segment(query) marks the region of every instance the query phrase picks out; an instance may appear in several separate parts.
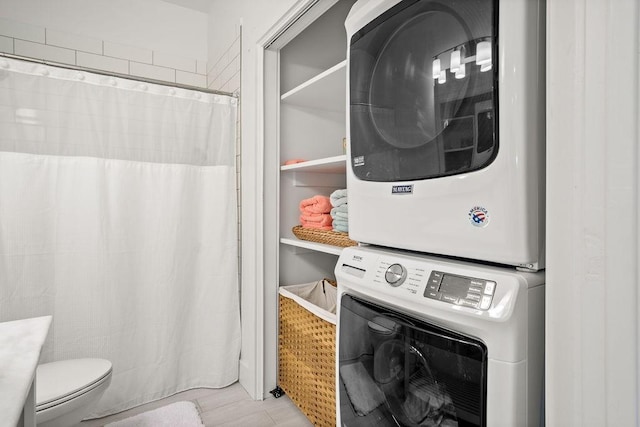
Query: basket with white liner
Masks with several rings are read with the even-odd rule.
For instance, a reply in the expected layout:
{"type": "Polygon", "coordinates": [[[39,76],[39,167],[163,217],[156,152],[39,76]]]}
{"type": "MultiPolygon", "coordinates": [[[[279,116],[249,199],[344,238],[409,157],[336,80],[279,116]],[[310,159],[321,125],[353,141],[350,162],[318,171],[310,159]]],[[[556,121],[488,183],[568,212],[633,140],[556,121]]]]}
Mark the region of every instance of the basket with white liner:
{"type": "Polygon", "coordinates": [[[334,283],[326,278],[317,282],[295,285],[281,286],[279,290],[280,321],[279,334],[279,385],[314,425],[335,427],[336,421],[335,380],[336,318],[337,290],[334,283]]]}

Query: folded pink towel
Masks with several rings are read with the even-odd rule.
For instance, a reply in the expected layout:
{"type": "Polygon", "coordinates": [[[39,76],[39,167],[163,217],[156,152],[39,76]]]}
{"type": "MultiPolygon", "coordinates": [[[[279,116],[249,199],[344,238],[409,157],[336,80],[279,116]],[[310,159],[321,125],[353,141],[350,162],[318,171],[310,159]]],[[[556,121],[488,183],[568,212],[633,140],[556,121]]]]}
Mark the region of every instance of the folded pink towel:
{"type": "Polygon", "coordinates": [[[301,213],[317,213],[319,214],[330,213],[332,207],[331,202],[329,197],[321,195],[316,195],[312,197],[301,201],[299,206],[301,213]]]}
{"type": "Polygon", "coordinates": [[[321,226],[332,225],[333,219],[330,214],[303,214],[299,218],[302,225],[310,223],[317,224],[321,226]]]}
{"type": "Polygon", "coordinates": [[[301,159],[291,159],[286,161],[285,161],[284,165],[290,165],[304,162],[307,160],[301,159]]]}

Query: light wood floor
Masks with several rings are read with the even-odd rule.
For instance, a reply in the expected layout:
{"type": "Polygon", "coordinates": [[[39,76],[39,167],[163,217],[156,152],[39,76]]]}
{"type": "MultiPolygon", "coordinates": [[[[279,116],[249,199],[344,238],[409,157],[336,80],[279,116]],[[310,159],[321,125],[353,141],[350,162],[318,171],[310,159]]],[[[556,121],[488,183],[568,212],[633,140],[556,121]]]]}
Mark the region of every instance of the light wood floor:
{"type": "Polygon", "coordinates": [[[101,427],[108,423],[116,421],[178,401],[193,401],[199,409],[202,420],[206,427],[241,426],[264,427],[276,426],[291,427],[298,427],[313,426],[304,415],[286,395],[277,399],[270,397],[262,401],[253,401],[238,382],[228,387],[221,389],[195,389],[183,392],[161,400],[137,407],[123,412],[99,419],[84,421],[78,426],[83,427],[101,427]]]}

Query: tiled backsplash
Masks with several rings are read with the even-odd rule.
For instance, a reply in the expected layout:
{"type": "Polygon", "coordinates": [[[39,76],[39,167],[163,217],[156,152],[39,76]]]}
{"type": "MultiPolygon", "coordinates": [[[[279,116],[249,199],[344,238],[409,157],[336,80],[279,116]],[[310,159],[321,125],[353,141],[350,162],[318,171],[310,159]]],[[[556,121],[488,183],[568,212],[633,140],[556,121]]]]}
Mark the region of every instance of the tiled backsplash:
{"type": "Polygon", "coordinates": [[[0,18],[0,52],[65,64],[122,74],[203,88],[212,88],[207,83],[207,62],[201,60],[186,58],[140,47],[126,45],[18,22],[0,18]]]}

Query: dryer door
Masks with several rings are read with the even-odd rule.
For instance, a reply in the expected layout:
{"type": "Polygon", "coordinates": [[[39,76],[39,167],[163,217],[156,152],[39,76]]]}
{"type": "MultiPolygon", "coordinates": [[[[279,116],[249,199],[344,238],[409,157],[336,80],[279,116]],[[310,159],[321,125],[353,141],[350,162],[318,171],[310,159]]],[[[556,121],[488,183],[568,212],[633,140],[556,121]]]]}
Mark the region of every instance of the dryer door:
{"type": "Polygon", "coordinates": [[[341,426],[353,427],[358,426],[484,426],[486,422],[486,403],[487,349],[479,340],[435,326],[345,294],[341,299],[339,326],[339,406],[341,426]]]}
{"type": "Polygon", "coordinates": [[[492,162],[497,154],[497,66],[494,55],[497,23],[497,2],[493,0],[448,1],[404,0],[381,15],[352,36],[349,48],[349,81],[351,166],[356,177],[366,181],[389,182],[428,179],[462,173],[483,168],[492,162]]]}

